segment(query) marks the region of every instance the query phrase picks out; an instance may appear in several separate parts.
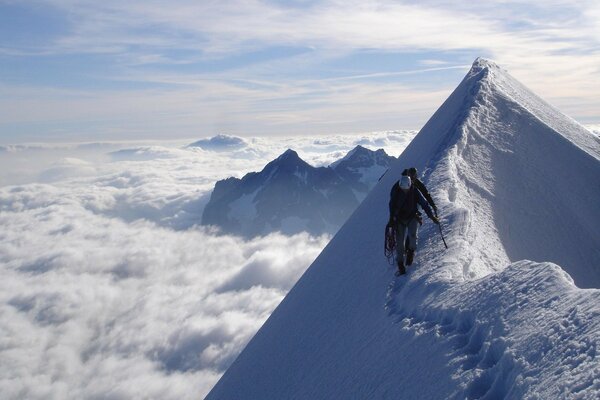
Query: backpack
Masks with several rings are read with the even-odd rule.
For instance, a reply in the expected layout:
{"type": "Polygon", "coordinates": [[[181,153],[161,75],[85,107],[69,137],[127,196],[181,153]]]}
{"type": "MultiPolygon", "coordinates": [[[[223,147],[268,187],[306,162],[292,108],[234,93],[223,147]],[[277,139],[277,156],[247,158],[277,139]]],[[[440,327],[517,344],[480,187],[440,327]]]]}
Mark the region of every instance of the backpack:
{"type": "Polygon", "coordinates": [[[394,185],[394,190],[392,198],[393,216],[395,216],[396,220],[401,223],[406,224],[417,214],[417,199],[414,184],[405,192],[401,190],[398,183],[394,185]]]}

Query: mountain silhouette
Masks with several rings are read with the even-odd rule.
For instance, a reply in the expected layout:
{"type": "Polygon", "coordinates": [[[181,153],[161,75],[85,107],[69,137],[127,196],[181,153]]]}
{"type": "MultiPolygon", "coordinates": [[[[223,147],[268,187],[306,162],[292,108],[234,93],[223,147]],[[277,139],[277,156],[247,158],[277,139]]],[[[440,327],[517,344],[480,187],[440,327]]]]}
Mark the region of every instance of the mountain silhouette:
{"type": "Polygon", "coordinates": [[[288,149],[276,159],[267,164],[262,171],[247,174],[242,179],[230,178],[217,182],[209,202],[206,206],[202,218],[202,224],[218,226],[223,232],[251,237],[277,231],[287,234],[291,234],[306,231],[314,234],[335,233],[364,198],[380,177],[396,159],[386,154],[383,150],[372,151],[358,145],[344,158],[330,167],[313,167],[300,158],[295,151],[288,149]]]}

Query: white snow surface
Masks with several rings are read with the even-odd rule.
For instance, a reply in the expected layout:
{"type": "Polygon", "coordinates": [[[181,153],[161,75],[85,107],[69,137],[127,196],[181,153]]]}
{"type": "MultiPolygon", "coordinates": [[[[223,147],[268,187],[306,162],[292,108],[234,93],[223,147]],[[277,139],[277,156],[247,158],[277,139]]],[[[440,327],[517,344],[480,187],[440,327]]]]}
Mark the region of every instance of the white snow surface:
{"type": "Polygon", "coordinates": [[[239,220],[251,221],[257,216],[257,212],[255,202],[255,197],[259,190],[258,189],[251,193],[246,194],[232,202],[230,208],[228,218],[239,220]]]}
{"type": "Polygon", "coordinates": [[[600,364],[597,355],[600,326],[600,145],[597,137],[544,102],[491,61],[477,59],[467,76],[408,146],[401,157],[339,231],[212,390],[206,399],[595,399],[600,398],[600,364]],[[445,250],[437,227],[428,221],[421,227],[417,257],[405,276],[396,278],[383,255],[383,233],[388,215],[389,190],[404,168],[416,166],[438,205],[449,250],[445,250]]]}

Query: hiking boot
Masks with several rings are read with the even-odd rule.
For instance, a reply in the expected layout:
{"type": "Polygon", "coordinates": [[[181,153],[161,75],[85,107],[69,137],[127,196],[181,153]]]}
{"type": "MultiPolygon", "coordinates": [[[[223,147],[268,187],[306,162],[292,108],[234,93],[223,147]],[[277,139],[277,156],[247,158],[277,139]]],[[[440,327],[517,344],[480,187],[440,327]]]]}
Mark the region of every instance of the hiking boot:
{"type": "Polygon", "coordinates": [[[396,273],[397,277],[398,276],[402,275],[406,273],[406,270],[403,262],[399,261],[401,262],[398,262],[398,271],[396,273]]]}
{"type": "Polygon", "coordinates": [[[408,249],[407,252],[406,261],[406,265],[410,265],[413,263],[414,255],[414,249],[408,249]]]}

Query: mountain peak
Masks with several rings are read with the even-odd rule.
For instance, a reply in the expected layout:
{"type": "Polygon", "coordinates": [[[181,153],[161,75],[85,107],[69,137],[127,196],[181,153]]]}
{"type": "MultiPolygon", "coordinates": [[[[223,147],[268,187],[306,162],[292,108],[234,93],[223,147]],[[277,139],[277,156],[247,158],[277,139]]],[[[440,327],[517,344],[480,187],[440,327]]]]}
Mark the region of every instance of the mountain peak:
{"type": "Polygon", "coordinates": [[[351,151],[348,155],[365,154],[375,153],[375,152],[368,149],[359,144],[352,150],[351,151]]]}
{"type": "Polygon", "coordinates": [[[390,161],[396,158],[387,155],[384,149],[379,149],[375,151],[369,149],[359,144],[351,150],[342,158],[330,164],[330,168],[337,169],[341,165],[352,163],[369,163],[385,165],[387,170],[390,161]]]}
{"type": "Polygon", "coordinates": [[[362,153],[365,154],[370,152],[371,151],[361,145],[358,145],[351,150],[342,158],[335,161],[329,165],[330,167],[335,169],[338,165],[351,159],[358,153],[358,154],[362,153]]]}
{"type": "Polygon", "coordinates": [[[268,399],[293,398],[515,398],[576,396],[597,398],[598,388],[593,382],[596,359],[589,356],[590,347],[600,332],[593,318],[599,313],[598,290],[579,290],[573,283],[590,288],[600,288],[598,232],[600,186],[592,184],[600,174],[600,146],[582,127],[554,109],[493,63],[479,58],[468,75],[430,119],[268,319],[206,398],[212,400],[240,397],[268,399]],[[418,255],[406,276],[394,278],[380,247],[387,219],[390,189],[403,169],[415,165],[439,210],[449,250],[441,245],[441,228],[425,221],[419,233],[418,255]],[[539,350],[540,336],[552,344],[551,351],[539,350]],[[570,359],[586,360],[577,369],[570,366],[570,359]],[[570,183],[568,188],[559,187],[562,181],[570,183]],[[535,379],[526,378],[536,371],[535,379]]]}
{"type": "Polygon", "coordinates": [[[383,148],[380,148],[375,150],[371,150],[359,144],[348,154],[348,156],[365,155],[382,156],[389,157],[388,155],[383,148]]]}
{"type": "Polygon", "coordinates": [[[481,57],[477,57],[474,61],[472,65],[472,69],[482,69],[486,68],[501,69],[500,66],[493,61],[481,57]]]}
{"type": "Polygon", "coordinates": [[[481,79],[490,77],[494,77],[506,73],[500,66],[493,61],[484,58],[478,57],[473,63],[469,71],[466,76],[466,78],[479,77],[476,79],[481,79]]]}
{"type": "Polygon", "coordinates": [[[274,160],[267,164],[266,169],[270,169],[276,167],[284,166],[284,168],[295,168],[299,166],[306,168],[311,166],[299,157],[297,152],[291,149],[287,149],[287,150],[274,160]]]}
{"type": "Polygon", "coordinates": [[[299,160],[300,158],[297,152],[291,149],[287,149],[285,152],[280,155],[277,159],[280,160],[290,160],[288,159],[294,160],[298,159],[299,160]]]}

